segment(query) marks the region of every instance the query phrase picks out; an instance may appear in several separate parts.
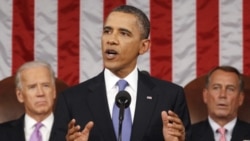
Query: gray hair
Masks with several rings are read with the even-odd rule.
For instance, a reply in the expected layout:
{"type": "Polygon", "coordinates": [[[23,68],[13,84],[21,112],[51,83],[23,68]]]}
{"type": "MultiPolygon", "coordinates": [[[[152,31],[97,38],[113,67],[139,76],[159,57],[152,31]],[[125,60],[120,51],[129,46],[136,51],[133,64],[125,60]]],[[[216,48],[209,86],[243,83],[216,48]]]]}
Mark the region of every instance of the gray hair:
{"type": "Polygon", "coordinates": [[[47,63],[42,61],[32,61],[24,63],[22,66],[21,65],[17,71],[15,78],[15,82],[17,90],[18,89],[22,89],[21,74],[23,70],[31,68],[40,67],[44,67],[48,69],[50,73],[53,85],[54,83],[55,85],[55,74],[51,66],[49,66],[51,65],[47,63]]]}
{"type": "Polygon", "coordinates": [[[206,86],[207,88],[210,81],[211,75],[217,70],[222,70],[222,71],[234,73],[238,76],[239,80],[240,91],[244,91],[244,83],[242,75],[237,69],[231,66],[218,66],[216,67],[210,71],[207,75],[206,80],[206,86]]]}
{"type": "Polygon", "coordinates": [[[149,37],[150,29],[150,23],[148,18],[144,12],[143,12],[139,9],[135,7],[128,5],[122,5],[112,10],[111,12],[121,12],[131,14],[135,16],[138,20],[139,24],[139,27],[141,31],[141,35],[142,39],[147,39],[149,37]]]}

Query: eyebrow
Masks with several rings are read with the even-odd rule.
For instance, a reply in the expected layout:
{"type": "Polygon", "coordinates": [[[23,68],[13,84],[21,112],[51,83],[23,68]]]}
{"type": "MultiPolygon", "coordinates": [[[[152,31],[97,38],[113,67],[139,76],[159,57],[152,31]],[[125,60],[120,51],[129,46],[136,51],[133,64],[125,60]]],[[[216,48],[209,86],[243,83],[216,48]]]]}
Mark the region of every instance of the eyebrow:
{"type": "Polygon", "coordinates": [[[110,29],[108,30],[113,29],[109,26],[105,26],[104,25],[103,30],[105,30],[110,29]]]}
{"type": "MultiPolygon", "coordinates": [[[[225,87],[236,87],[234,88],[238,87],[233,84],[226,84],[225,87]]],[[[214,84],[211,85],[213,86],[223,86],[223,85],[218,83],[214,83],[214,84]]]]}
{"type": "Polygon", "coordinates": [[[123,28],[119,28],[119,31],[123,31],[129,33],[131,36],[132,34],[132,32],[130,30],[123,28]]]}
{"type": "MultiPolygon", "coordinates": [[[[132,35],[132,32],[129,30],[125,28],[118,28],[119,31],[123,31],[128,33],[132,35]]],[[[111,30],[114,29],[110,26],[105,26],[104,25],[103,30],[111,30]]]]}

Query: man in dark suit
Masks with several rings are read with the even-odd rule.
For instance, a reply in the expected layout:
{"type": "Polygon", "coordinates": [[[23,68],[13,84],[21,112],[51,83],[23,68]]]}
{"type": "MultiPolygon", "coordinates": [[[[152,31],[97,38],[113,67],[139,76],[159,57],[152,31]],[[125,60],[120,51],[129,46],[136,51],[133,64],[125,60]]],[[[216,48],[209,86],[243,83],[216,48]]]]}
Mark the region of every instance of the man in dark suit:
{"type": "Polygon", "coordinates": [[[56,96],[55,82],[54,73],[50,65],[44,62],[36,61],[32,61],[24,64],[18,69],[16,76],[16,93],[18,101],[24,104],[25,114],[16,120],[10,121],[0,124],[0,140],[3,141],[47,141],[49,140],[54,118],[53,113],[52,114],[53,108],[54,100],[56,96]],[[40,136],[36,138],[41,140],[35,140],[35,134],[39,132],[40,136]]]}
{"type": "Polygon", "coordinates": [[[206,86],[203,91],[203,99],[207,106],[208,110],[208,119],[194,124],[192,127],[192,131],[191,140],[194,141],[237,141],[250,140],[250,124],[239,119],[237,117],[238,108],[241,106],[244,100],[244,83],[241,75],[237,69],[233,67],[229,66],[220,66],[213,69],[207,76],[206,82],[206,86]]]}
{"type": "Polygon", "coordinates": [[[57,141],[61,141],[65,140],[65,136],[68,141],[116,141],[118,137],[115,133],[114,127],[112,123],[113,108],[115,96],[118,92],[117,80],[125,80],[129,84],[124,88],[132,97],[131,103],[129,107],[131,112],[132,124],[132,130],[129,139],[122,141],[184,141],[190,126],[190,120],[184,93],[183,88],[175,84],[169,82],[154,78],[144,73],[140,72],[136,65],[138,56],[143,54],[149,50],[150,44],[149,36],[150,24],[146,15],[140,10],[132,6],[124,5],[115,9],[109,14],[103,27],[102,42],[102,52],[105,69],[97,76],[80,84],[68,89],[60,94],[56,105],[55,116],[55,126],[53,134],[53,140],[57,141]],[[82,129],[80,126],[86,126],[82,129]]]}

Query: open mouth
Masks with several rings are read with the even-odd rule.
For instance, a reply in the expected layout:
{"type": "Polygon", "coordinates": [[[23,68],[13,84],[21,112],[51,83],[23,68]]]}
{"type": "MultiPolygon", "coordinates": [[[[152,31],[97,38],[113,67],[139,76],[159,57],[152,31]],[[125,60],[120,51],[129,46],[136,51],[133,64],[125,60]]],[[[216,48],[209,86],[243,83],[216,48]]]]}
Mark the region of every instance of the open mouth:
{"type": "Polygon", "coordinates": [[[117,51],[109,49],[105,51],[107,52],[105,53],[110,54],[117,54],[117,51]]]}
{"type": "Polygon", "coordinates": [[[216,105],[221,108],[226,108],[228,106],[225,104],[221,103],[216,105]]]}
{"type": "Polygon", "coordinates": [[[118,53],[118,52],[114,50],[108,49],[109,50],[105,50],[107,51],[105,52],[108,59],[114,59],[115,57],[118,53]]]}
{"type": "Polygon", "coordinates": [[[45,101],[39,101],[35,103],[37,104],[35,105],[44,105],[48,103],[45,101]]]}

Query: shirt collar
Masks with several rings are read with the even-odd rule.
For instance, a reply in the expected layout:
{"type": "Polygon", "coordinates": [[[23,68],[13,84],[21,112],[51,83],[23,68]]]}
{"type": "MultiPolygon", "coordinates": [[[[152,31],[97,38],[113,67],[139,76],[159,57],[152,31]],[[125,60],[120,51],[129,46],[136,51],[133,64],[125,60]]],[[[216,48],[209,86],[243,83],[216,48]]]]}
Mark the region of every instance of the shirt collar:
{"type": "MultiPolygon", "coordinates": [[[[33,129],[35,124],[37,123],[37,121],[27,114],[26,113],[24,118],[25,124],[25,128],[29,129],[33,129]]],[[[53,113],[52,113],[40,123],[42,123],[44,125],[42,126],[46,128],[50,127],[49,128],[51,127],[53,123],[54,117],[53,113]]]]}
{"type": "MultiPolygon", "coordinates": [[[[234,119],[227,123],[224,127],[227,131],[227,133],[229,133],[231,135],[233,131],[233,129],[236,123],[237,119],[238,118],[234,118],[234,119]]],[[[209,115],[208,120],[212,128],[213,132],[217,133],[216,132],[219,127],[220,128],[221,128],[219,124],[217,124],[209,115]]]]}
{"type": "MultiPolygon", "coordinates": [[[[109,90],[116,86],[116,84],[121,78],[120,78],[118,77],[109,70],[107,69],[104,70],[104,74],[105,80],[106,88],[109,90]]],[[[132,88],[135,92],[137,88],[138,72],[137,67],[135,67],[133,71],[124,78],[123,77],[122,79],[126,80],[131,88],[132,88]]]]}

